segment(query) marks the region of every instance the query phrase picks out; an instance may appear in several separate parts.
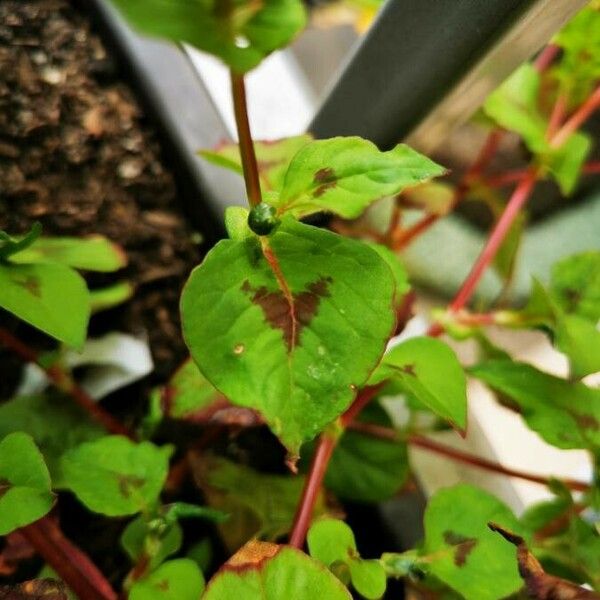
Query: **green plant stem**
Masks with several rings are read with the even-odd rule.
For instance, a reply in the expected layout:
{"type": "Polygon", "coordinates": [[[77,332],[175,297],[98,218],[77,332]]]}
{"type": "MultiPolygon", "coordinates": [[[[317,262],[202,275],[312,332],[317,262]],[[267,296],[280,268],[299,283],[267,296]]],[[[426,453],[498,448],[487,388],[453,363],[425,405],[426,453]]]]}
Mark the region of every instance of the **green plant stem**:
{"type": "Polygon", "coordinates": [[[59,365],[45,366],[41,363],[37,352],[17,338],[6,329],[0,327],[0,343],[12,351],[23,360],[38,365],[55,387],[71,397],[92,419],[104,427],[108,432],[119,435],[123,435],[131,439],[135,439],[133,432],[101,407],[87,392],[77,385],[69,373],[63,370],[59,365]]]}
{"type": "Polygon", "coordinates": [[[53,568],[65,583],[79,598],[87,600],[117,600],[117,595],[105,577],[91,561],[88,556],[68,539],[64,535],[54,520],[47,516],[19,530],[49,566],[53,568]]]}
{"type": "Polygon", "coordinates": [[[332,435],[325,432],[319,438],[312,460],[300,501],[294,519],[291,534],[289,540],[289,545],[301,549],[303,546],[310,523],[315,504],[327,469],[328,464],[336,444],[336,439],[332,435]]]}
{"type": "Polygon", "coordinates": [[[235,117],[239,142],[239,147],[246,189],[249,203],[251,207],[257,206],[262,201],[258,167],[249,124],[244,76],[236,73],[231,69],[230,75],[235,117]]]}
{"type": "MultiPolygon", "coordinates": [[[[458,450],[420,435],[411,434],[405,437],[400,435],[393,429],[375,424],[359,422],[354,422],[348,425],[352,430],[390,441],[405,441],[407,444],[427,450],[461,463],[477,468],[502,475],[516,478],[543,485],[548,485],[552,479],[546,477],[503,466],[493,461],[458,450]]],[[[580,481],[568,479],[562,481],[570,489],[577,491],[587,491],[590,486],[580,481]]]]}

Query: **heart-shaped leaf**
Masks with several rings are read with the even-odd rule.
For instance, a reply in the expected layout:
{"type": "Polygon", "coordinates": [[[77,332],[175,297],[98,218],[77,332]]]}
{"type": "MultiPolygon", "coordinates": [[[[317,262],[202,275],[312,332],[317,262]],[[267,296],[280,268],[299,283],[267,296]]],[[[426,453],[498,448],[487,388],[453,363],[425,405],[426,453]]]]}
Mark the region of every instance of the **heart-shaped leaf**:
{"type": "Polygon", "coordinates": [[[301,443],[313,437],[346,409],[377,363],[394,326],[394,280],[390,269],[377,253],[361,243],[286,218],[268,241],[254,237],[243,241],[223,240],[206,256],[204,263],[193,272],[183,292],[181,304],[184,336],[194,359],[208,380],[234,403],[259,410],[292,454],[297,454],[301,443]]]}
{"type": "Polygon", "coordinates": [[[111,516],[117,516],[134,514],[151,506],[157,499],[167,477],[168,461],[172,451],[171,447],[158,447],[149,442],[135,443],[125,437],[117,436],[107,436],[98,440],[82,444],[64,454],[61,460],[61,468],[65,483],[90,510],[111,516]]]}
{"type": "Polygon", "coordinates": [[[233,556],[217,573],[210,581],[201,600],[229,600],[236,598],[247,600],[281,600],[285,598],[296,600],[351,600],[351,595],[338,579],[321,564],[300,551],[293,548],[259,541],[251,541],[233,556]]]}
{"type": "Polygon", "coordinates": [[[422,553],[428,556],[429,570],[437,577],[458,592],[467,600],[498,600],[505,598],[518,590],[522,584],[517,568],[517,563],[514,551],[489,529],[487,524],[491,521],[499,523],[512,530],[520,530],[518,521],[509,508],[496,498],[472,485],[460,485],[441,490],[429,501],[424,517],[425,539],[422,553]]]}
{"type": "Polygon", "coordinates": [[[0,535],[5,535],[16,529],[38,520],[51,510],[54,501],[49,474],[41,454],[30,436],[20,432],[16,432],[5,437],[0,443],[0,535]]]}
{"type": "Polygon", "coordinates": [[[338,137],[311,142],[305,145],[296,153],[287,170],[279,199],[274,203],[279,214],[287,213],[300,217],[322,211],[331,212],[346,218],[356,218],[373,202],[384,197],[395,195],[407,188],[444,174],[445,169],[402,143],[386,153],[381,151],[372,143],[359,137],[338,137]]]}
{"type": "Polygon", "coordinates": [[[378,383],[387,379],[391,379],[429,408],[436,414],[449,422],[460,431],[464,431],[466,427],[467,403],[465,374],[455,354],[448,345],[437,339],[426,337],[419,337],[410,339],[394,347],[385,355],[381,365],[371,379],[371,383],[378,383]]]}
{"type": "Polygon", "coordinates": [[[57,264],[0,264],[0,306],[31,325],[71,346],[80,347],[85,340],[90,310],[90,298],[85,282],[77,273],[68,267],[57,264]]]}
{"type": "Polygon", "coordinates": [[[236,72],[243,73],[255,67],[271,52],[288,44],[305,25],[306,13],[303,4],[298,0],[266,0],[262,2],[253,2],[249,0],[235,0],[231,2],[223,0],[114,0],[112,1],[135,28],[148,35],[165,38],[177,42],[185,42],[220,58],[236,72]]]}

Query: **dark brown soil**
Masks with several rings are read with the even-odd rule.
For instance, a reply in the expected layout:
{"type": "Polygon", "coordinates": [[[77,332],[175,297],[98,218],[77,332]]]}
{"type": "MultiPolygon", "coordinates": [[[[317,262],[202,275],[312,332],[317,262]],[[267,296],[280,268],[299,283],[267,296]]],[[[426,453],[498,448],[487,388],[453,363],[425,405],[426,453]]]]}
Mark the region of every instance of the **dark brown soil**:
{"type": "MultiPolygon", "coordinates": [[[[138,287],[133,301],[93,318],[89,332],[94,336],[114,329],[148,336],[156,366],[153,381],[163,381],[187,354],[180,333],[178,298],[187,275],[200,258],[198,238],[181,215],[174,179],[165,165],[154,128],[145,117],[128,86],[120,81],[117,69],[97,35],[91,32],[88,19],[66,0],[3,0],[0,4],[0,228],[12,234],[24,233],[34,221],[41,221],[46,235],[69,235],[102,234],[124,247],[130,265],[115,277],[90,278],[92,286],[125,277],[138,287]]],[[[1,356],[0,398],[14,372],[13,363],[1,356]]],[[[31,331],[1,315],[0,319],[30,339],[36,340],[31,331]]]]}

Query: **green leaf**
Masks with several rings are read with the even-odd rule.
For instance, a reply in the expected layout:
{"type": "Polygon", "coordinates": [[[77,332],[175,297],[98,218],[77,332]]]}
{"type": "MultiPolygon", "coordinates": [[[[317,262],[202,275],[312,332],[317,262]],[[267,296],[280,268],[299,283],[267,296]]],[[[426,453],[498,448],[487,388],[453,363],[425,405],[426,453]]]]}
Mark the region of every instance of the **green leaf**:
{"type": "Polygon", "coordinates": [[[563,51],[557,62],[553,67],[551,71],[552,76],[558,79],[562,90],[567,96],[573,106],[579,105],[592,93],[600,78],[600,50],[599,45],[590,41],[600,39],[600,11],[597,5],[590,5],[582,10],[555,36],[553,43],[561,47],[563,51]]]}
{"type": "Polygon", "coordinates": [[[149,575],[135,583],[132,587],[129,594],[129,600],[198,600],[204,589],[205,585],[204,578],[198,566],[192,559],[181,558],[164,563],[149,575]]]}
{"type": "Polygon", "coordinates": [[[312,142],[303,146],[292,160],[286,173],[281,194],[275,205],[279,214],[289,213],[299,218],[320,211],[334,213],[345,218],[356,218],[372,203],[384,197],[395,195],[407,188],[444,174],[445,169],[402,143],[391,150],[382,153],[373,143],[358,137],[337,137],[312,142]]]}
{"type": "Polygon", "coordinates": [[[458,485],[440,491],[432,497],[427,507],[424,518],[425,540],[422,552],[429,556],[429,571],[468,600],[499,600],[517,591],[523,585],[518,573],[514,549],[488,529],[487,523],[492,521],[514,531],[520,531],[519,523],[508,507],[494,497],[470,485],[458,485]]]}
{"type": "Polygon", "coordinates": [[[587,134],[580,132],[576,132],[569,137],[559,148],[548,152],[544,160],[547,167],[550,172],[556,180],[563,195],[568,196],[574,191],[583,166],[592,148],[593,144],[592,138],[587,134]]]}
{"type": "Polygon", "coordinates": [[[466,379],[462,368],[456,356],[449,346],[437,339],[426,337],[417,337],[408,340],[392,348],[384,357],[380,366],[371,379],[372,384],[391,378],[407,392],[424,404],[436,414],[449,422],[460,431],[464,431],[466,427],[467,401],[466,394],[466,379]]]}
{"type": "Polygon", "coordinates": [[[303,442],[313,437],[347,408],[379,359],[393,328],[394,280],[389,268],[376,252],[361,243],[286,218],[269,239],[223,240],[209,252],[201,266],[194,270],[183,292],[181,304],[184,336],[194,359],[208,380],[233,403],[259,410],[274,432],[294,456],[303,442]],[[276,257],[281,275],[277,278],[264,253],[271,261],[276,257]]]}
{"type": "Polygon", "coordinates": [[[565,315],[557,320],[555,344],[559,350],[568,356],[571,368],[571,375],[576,378],[582,378],[589,374],[600,371],[600,332],[597,327],[589,321],[576,315],[565,315]]]}
{"type": "MultiPolygon", "coordinates": [[[[254,146],[261,183],[262,191],[281,191],[284,181],[284,177],[289,164],[296,153],[313,139],[310,133],[298,136],[268,141],[254,141],[254,146]]],[[[238,143],[223,143],[213,150],[202,150],[198,153],[208,161],[219,166],[229,169],[243,176],[243,172],[238,143]]]]}
{"type": "Polygon", "coordinates": [[[177,522],[158,531],[151,528],[145,516],[139,516],[128,524],[121,536],[121,545],[133,562],[137,562],[144,555],[151,557],[147,569],[152,570],[159,566],[165,559],[179,550],[183,539],[183,531],[177,522]]]}
{"type": "Polygon", "coordinates": [[[329,567],[338,561],[346,562],[351,558],[358,555],[357,547],[352,529],[342,520],[330,518],[322,518],[312,524],[307,535],[307,542],[310,554],[314,558],[320,561],[329,567]]]}
{"type": "Polygon", "coordinates": [[[298,550],[293,548],[262,542],[253,541],[244,547],[225,564],[210,581],[201,600],[229,600],[236,598],[247,600],[281,600],[285,598],[296,600],[351,600],[351,595],[335,576],[319,563],[298,550]]]}
{"type": "MultiPolygon", "coordinates": [[[[219,530],[227,548],[232,551],[236,550],[252,537],[274,540],[285,534],[290,530],[304,483],[304,477],[266,474],[221,458],[204,457],[193,464],[195,478],[210,505],[230,515],[228,520],[219,524],[219,530]],[[275,497],[277,502],[272,502],[275,497]]],[[[321,514],[325,508],[323,498],[321,493],[317,499],[314,515],[321,514]]]]}
{"type": "Polygon", "coordinates": [[[76,348],[81,347],[85,339],[90,310],[89,294],[84,280],[74,271],[66,266],[55,264],[23,265],[10,264],[0,265],[0,306],[31,325],[67,344],[76,348]]]}
{"type": "Polygon", "coordinates": [[[190,44],[221,59],[237,73],[243,73],[254,68],[271,52],[288,44],[306,24],[306,14],[303,5],[299,0],[266,0],[260,3],[254,3],[248,0],[235,0],[229,3],[222,0],[112,0],[134,27],[144,34],[190,44]]]}
{"type": "Polygon", "coordinates": [[[396,287],[396,305],[400,306],[401,305],[405,295],[409,292],[410,288],[407,272],[398,255],[387,247],[381,244],[376,243],[366,242],[369,247],[376,251],[379,255],[387,264],[394,276],[396,287]]]}
{"type": "Polygon", "coordinates": [[[0,535],[5,535],[14,530],[38,520],[50,511],[54,502],[54,497],[51,491],[50,477],[42,456],[31,437],[25,433],[17,432],[6,436],[0,443],[0,535]]]}
{"type": "Polygon", "coordinates": [[[248,226],[248,221],[249,211],[245,208],[238,206],[231,206],[226,208],[225,215],[225,225],[229,238],[236,241],[243,241],[248,238],[252,238],[254,234],[248,226]]]}
{"type": "Polygon", "coordinates": [[[90,290],[90,306],[92,314],[113,308],[129,300],[133,297],[135,290],[134,286],[126,280],[106,287],[90,290]]]}
{"type": "Polygon", "coordinates": [[[387,585],[387,580],[385,571],[379,561],[373,560],[356,559],[350,561],[348,565],[353,586],[360,595],[370,600],[376,600],[384,595],[387,585]]]}
{"type": "MultiPolygon", "coordinates": [[[[381,502],[394,496],[406,481],[409,474],[408,456],[406,445],[402,441],[395,442],[374,438],[352,430],[346,430],[338,442],[333,454],[325,476],[325,485],[338,497],[350,501],[370,503],[381,502]]],[[[373,402],[361,412],[359,420],[389,427],[392,423],[384,410],[373,402]]]]}
{"type": "Polygon", "coordinates": [[[184,502],[173,502],[162,507],[161,512],[161,518],[168,524],[176,522],[181,519],[188,519],[192,518],[197,519],[206,519],[218,522],[222,522],[228,520],[228,515],[225,513],[206,506],[202,506],[184,502]]]}
{"type": "Polygon", "coordinates": [[[311,527],[307,536],[307,542],[311,556],[324,563],[327,567],[335,569],[338,563],[345,563],[349,570],[353,587],[364,597],[370,599],[380,598],[384,594],[386,587],[386,574],[379,561],[361,559],[358,553],[353,533],[350,527],[341,520],[329,518],[317,520],[311,527]]]}
{"type": "Polygon", "coordinates": [[[520,135],[531,152],[537,156],[540,163],[545,166],[557,181],[563,194],[568,195],[573,191],[585,160],[591,148],[591,140],[586,134],[574,133],[558,148],[552,147],[547,137],[547,119],[541,114],[538,105],[541,82],[541,75],[533,65],[527,63],[521,66],[495,91],[489,96],[484,105],[484,112],[503,128],[520,135]]]}
{"type": "Polygon", "coordinates": [[[540,113],[537,105],[538,101],[540,84],[540,75],[533,65],[526,63],[517,69],[501,86],[488,96],[484,104],[484,111],[487,116],[493,119],[496,124],[521,136],[529,149],[536,154],[548,150],[546,135],[547,122],[540,113]]]}
{"type": "Polygon", "coordinates": [[[517,257],[521,244],[526,223],[526,215],[523,213],[519,213],[513,222],[499,249],[494,258],[493,267],[507,285],[512,279],[517,262],[517,257]]]}
{"type": "Polygon", "coordinates": [[[167,416],[177,419],[183,419],[213,404],[220,396],[218,392],[202,374],[192,360],[188,359],[175,373],[168,384],[165,393],[168,398],[167,416]]]}
{"type": "Polygon", "coordinates": [[[496,391],[508,396],[520,407],[522,416],[530,428],[537,432],[544,440],[553,445],[565,449],[586,448],[594,450],[600,448],[600,389],[592,389],[579,382],[570,382],[540,371],[527,364],[503,360],[495,360],[482,363],[470,368],[470,374],[483,381],[496,391]]]}
{"type": "Polygon", "coordinates": [[[73,491],[80,501],[93,511],[112,516],[130,515],[149,508],[157,499],[167,477],[168,459],[172,452],[171,447],[165,446],[160,448],[149,442],[135,443],[125,437],[117,436],[107,436],[96,441],[85,443],[65,453],[61,460],[61,466],[66,486],[73,491]]]}
{"type": "Polygon", "coordinates": [[[95,235],[84,238],[59,237],[55,238],[39,238],[24,250],[11,257],[11,262],[22,264],[56,263],[78,269],[102,272],[112,272],[123,268],[127,263],[127,256],[121,248],[104,237],[99,235],[95,235]]]}
{"type": "Polygon", "coordinates": [[[600,251],[595,250],[574,255],[562,260],[554,265],[552,269],[550,289],[552,297],[567,314],[575,314],[587,319],[595,324],[600,320],[600,251]]]}
{"type": "Polygon", "coordinates": [[[104,429],[89,418],[85,412],[69,400],[57,395],[19,396],[0,405],[0,438],[10,433],[21,431],[31,435],[42,453],[52,478],[53,486],[57,488],[65,487],[59,464],[60,458],[66,451],[75,447],[84,442],[93,440],[105,435],[104,429]]]}

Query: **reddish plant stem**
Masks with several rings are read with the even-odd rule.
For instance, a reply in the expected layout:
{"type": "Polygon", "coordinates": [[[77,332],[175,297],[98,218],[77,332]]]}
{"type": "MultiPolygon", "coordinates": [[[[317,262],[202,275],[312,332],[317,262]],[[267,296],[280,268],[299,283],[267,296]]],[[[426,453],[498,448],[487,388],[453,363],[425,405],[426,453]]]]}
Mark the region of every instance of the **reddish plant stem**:
{"type": "MultiPolygon", "coordinates": [[[[503,213],[494,228],[477,260],[448,308],[449,312],[457,312],[465,306],[472,296],[483,274],[495,256],[517,215],[528,199],[534,187],[537,176],[537,169],[532,166],[514,191],[503,213]]],[[[433,336],[441,335],[443,328],[439,323],[434,323],[428,331],[428,335],[433,336]]]]}
{"type": "Polygon", "coordinates": [[[48,564],[57,572],[71,590],[82,600],[117,600],[117,595],[104,576],[92,562],[86,554],[65,537],[57,524],[50,517],[45,517],[19,530],[48,564]]]}
{"type": "Polygon", "coordinates": [[[328,464],[336,444],[336,440],[333,436],[323,433],[320,437],[312,460],[303,491],[294,520],[289,542],[290,545],[299,549],[303,546],[310,523],[313,511],[326,471],[328,464]]]}
{"type": "Polygon", "coordinates": [[[549,68],[554,61],[560,51],[560,47],[556,45],[552,44],[548,44],[538,55],[533,63],[535,68],[540,72],[542,72],[549,68]]]}
{"type": "MultiPolygon", "coordinates": [[[[470,466],[498,474],[516,478],[543,485],[547,485],[551,482],[550,478],[507,467],[490,460],[470,454],[432,440],[423,436],[413,434],[408,436],[405,441],[410,445],[428,450],[445,457],[470,466]]],[[[403,440],[396,431],[390,428],[370,423],[354,422],[349,425],[350,429],[381,439],[392,441],[398,441],[403,440]]],[[[580,481],[568,479],[562,481],[570,489],[576,491],[587,491],[590,486],[580,481]]]]}
{"type": "Polygon", "coordinates": [[[70,396],[80,407],[88,413],[91,418],[100,424],[110,433],[123,435],[131,439],[135,438],[132,431],[116,419],[91,398],[87,392],[77,385],[69,374],[57,365],[46,367],[40,363],[39,356],[37,352],[17,338],[4,328],[0,328],[0,343],[11,350],[24,361],[37,364],[45,373],[54,386],[70,396]]]}
{"type": "MultiPolygon", "coordinates": [[[[453,210],[464,198],[468,192],[474,181],[478,180],[491,161],[496,152],[502,136],[503,132],[498,129],[491,131],[483,145],[478,156],[474,162],[464,175],[456,189],[450,210],[453,210]]],[[[422,234],[440,219],[442,215],[432,214],[428,214],[393,239],[393,250],[401,250],[410,244],[414,239],[422,234]]]]}
{"type": "Polygon", "coordinates": [[[230,75],[235,117],[239,141],[239,146],[245,183],[249,204],[253,207],[261,203],[262,199],[258,166],[249,124],[244,76],[231,71],[230,75]]]}
{"type": "Polygon", "coordinates": [[[560,128],[564,120],[566,114],[568,103],[568,96],[564,93],[560,93],[557,98],[548,122],[547,134],[547,139],[551,140],[556,133],[560,128]]]}
{"type": "Polygon", "coordinates": [[[553,148],[559,148],[572,134],[576,132],[587,119],[592,115],[594,111],[600,107],[600,85],[571,116],[552,138],[550,143],[553,148]]]}
{"type": "MultiPolygon", "coordinates": [[[[485,184],[490,187],[501,187],[519,182],[527,173],[529,169],[518,169],[520,170],[509,171],[485,178],[485,184]]],[[[600,174],[600,161],[591,161],[582,167],[582,173],[588,175],[600,174]]]]}
{"type": "Polygon", "coordinates": [[[352,404],[340,418],[340,423],[345,429],[358,415],[369,402],[377,396],[383,387],[383,383],[372,386],[367,386],[361,390],[352,404]]]}

